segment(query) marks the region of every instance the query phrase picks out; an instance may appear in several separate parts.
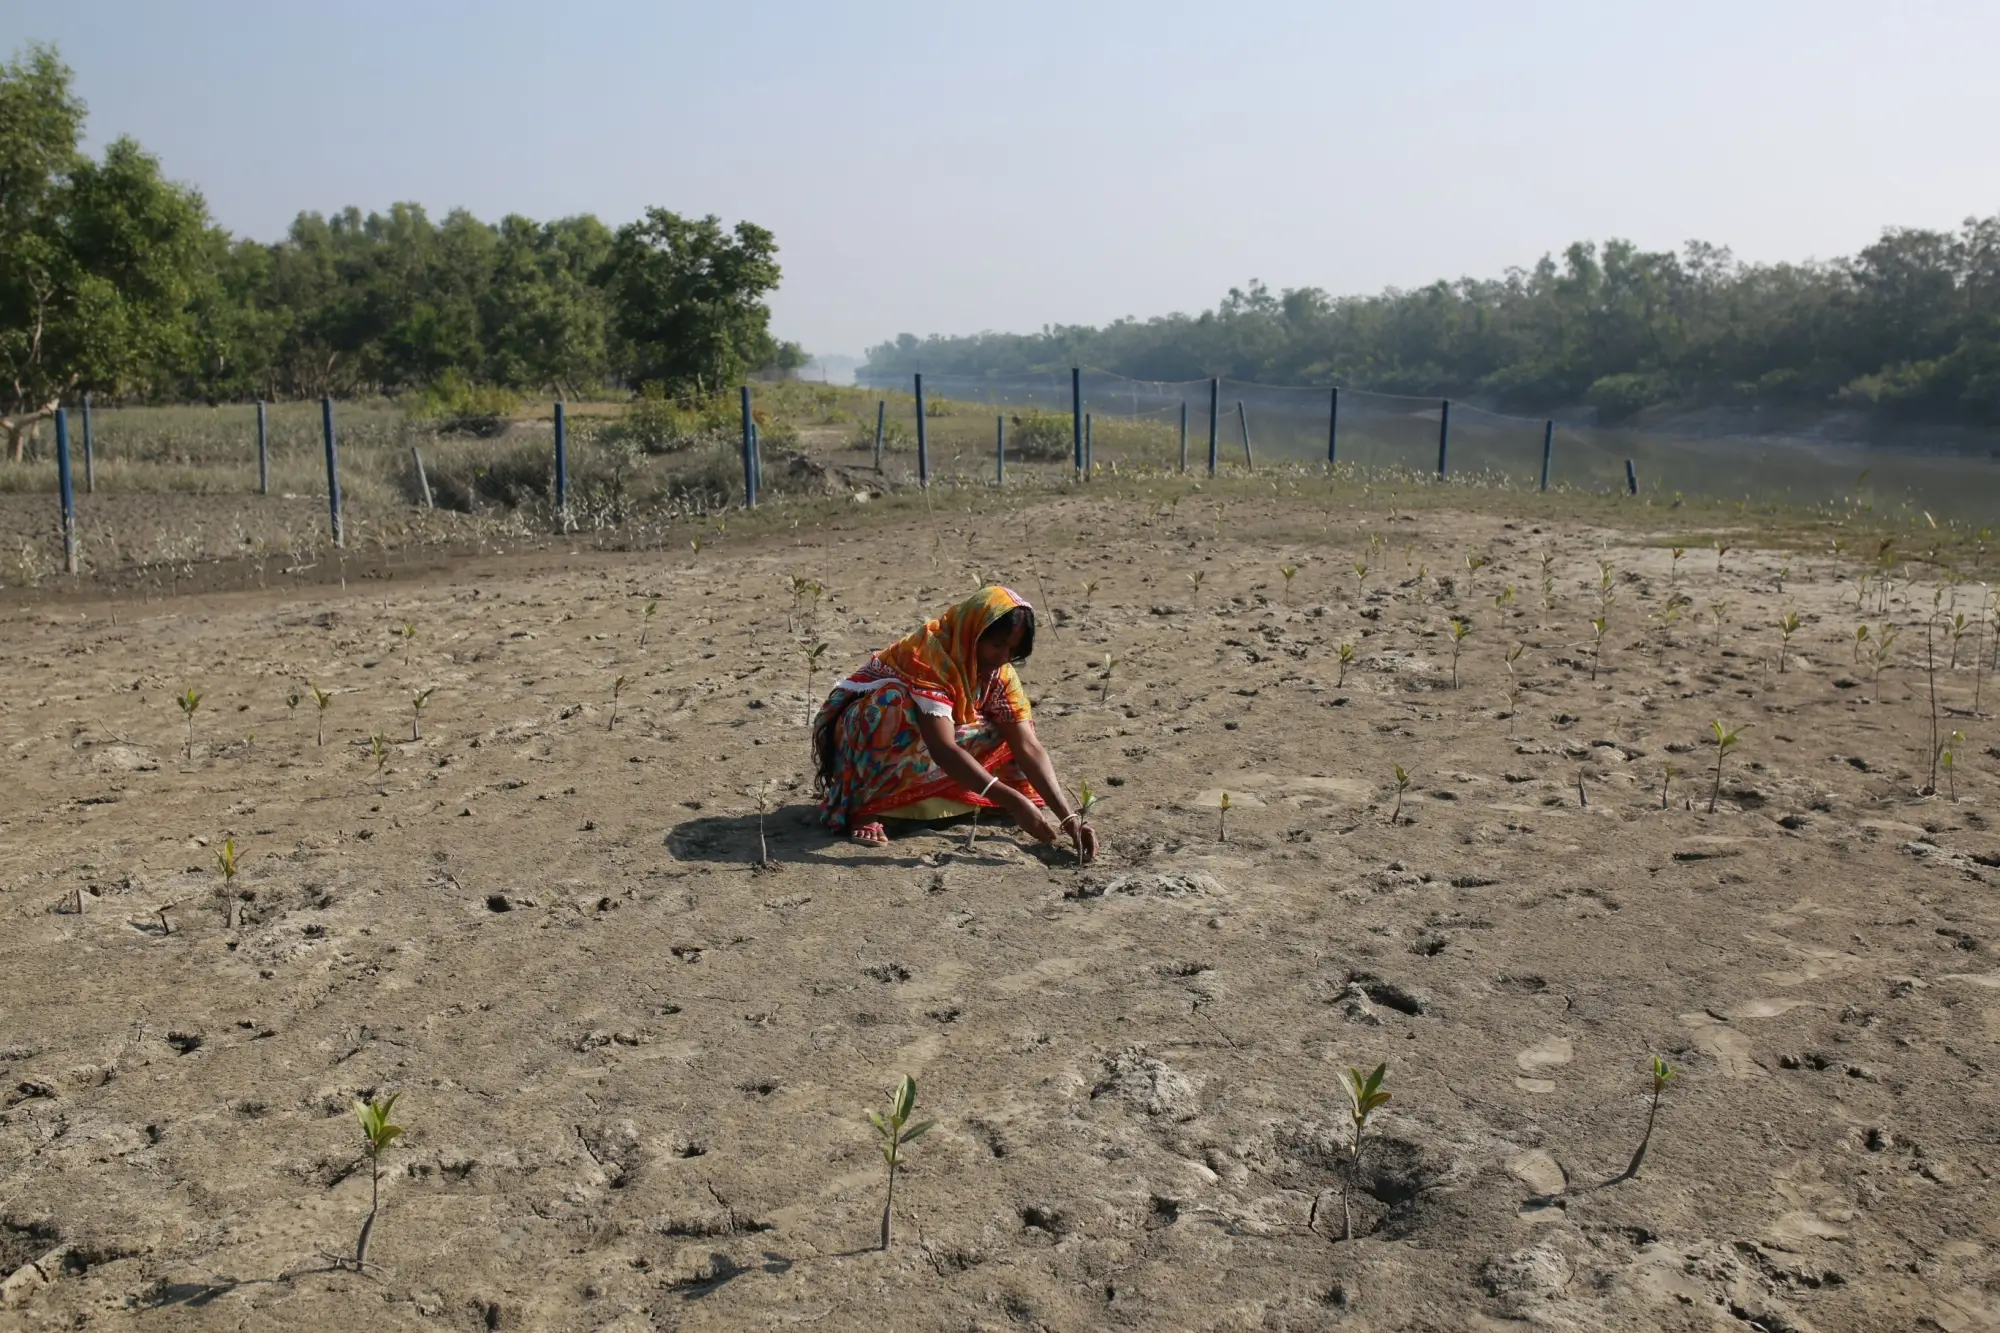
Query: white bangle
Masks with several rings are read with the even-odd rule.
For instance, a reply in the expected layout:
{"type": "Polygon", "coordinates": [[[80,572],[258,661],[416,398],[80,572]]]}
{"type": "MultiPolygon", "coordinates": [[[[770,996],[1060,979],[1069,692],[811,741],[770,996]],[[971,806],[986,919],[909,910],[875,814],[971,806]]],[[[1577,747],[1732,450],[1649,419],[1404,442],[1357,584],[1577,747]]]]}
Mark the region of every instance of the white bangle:
{"type": "Polygon", "coordinates": [[[1082,816],[1081,812],[1075,812],[1059,821],[1059,827],[1065,827],[1073,821],[1077,821],[1081,826],[1082,822],[1082,816]]]}
{"type": "Polygon", "coordinates": [[[978,794],[980,799],[985,799],[988,793],[999,781],[998,774],[990,775],[987,783],[978,794]]]}

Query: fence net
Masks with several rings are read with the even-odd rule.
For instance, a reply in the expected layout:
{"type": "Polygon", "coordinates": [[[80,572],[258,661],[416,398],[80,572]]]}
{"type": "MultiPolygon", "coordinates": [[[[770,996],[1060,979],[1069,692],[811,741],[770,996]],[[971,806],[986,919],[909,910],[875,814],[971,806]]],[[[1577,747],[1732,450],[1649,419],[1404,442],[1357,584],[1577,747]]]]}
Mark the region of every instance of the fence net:
{"type": "Polygon", "coordinates": [[[1232,471],[1264,461],[1336,461],[1364,468],[1395,468],[1436,475],[1442,450],[1445,475],[1529,488],[1542,485],[1545,446],[1550,489],[1625,489],[1628,461],[1642,494],[1691,496],[1804,506],[1847,505],[1879,509],[1906,506],[1977,523],[2000,507],[2000,454],[1923,452],[1777,436],[1732,435],[1692,436],[1568,423],[1495,412],[1469,402],[1340,389],[1268,385],[1236,380],[1151,381],[1086,369],[1073,380],[1067,373],[1004,378],[925,377],[928,395],[990,405],[999,414],[1060,416],[1063,422],[1040,424],[1068,435],[1073,401],[1081,399],[1095,468],[1131,461],[1179,463],[1184,412],[1188,468],[1205,473],[1213,437],[1217,468],[1232,471]]]}

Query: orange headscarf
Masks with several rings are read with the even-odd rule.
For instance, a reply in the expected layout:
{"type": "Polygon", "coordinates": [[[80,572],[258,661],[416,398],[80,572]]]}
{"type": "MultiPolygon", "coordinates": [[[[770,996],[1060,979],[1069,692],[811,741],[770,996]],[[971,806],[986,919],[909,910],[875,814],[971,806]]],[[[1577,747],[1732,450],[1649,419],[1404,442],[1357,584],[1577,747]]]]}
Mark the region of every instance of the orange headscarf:
{"type": "MultiPolygon", "coordinates": [[[[876,655],[877,661],[923,699],[950,706],[955,724],[968,725],[978,720],[981,697],[976,651],[977,640],[1001,615],[1030,604],[1005,586],[989,585],[876,655]]],[[[1000,669],[1009,704],[1017,717],[1027,717],[1027,702],[1011,663],[1000,669]]]]}

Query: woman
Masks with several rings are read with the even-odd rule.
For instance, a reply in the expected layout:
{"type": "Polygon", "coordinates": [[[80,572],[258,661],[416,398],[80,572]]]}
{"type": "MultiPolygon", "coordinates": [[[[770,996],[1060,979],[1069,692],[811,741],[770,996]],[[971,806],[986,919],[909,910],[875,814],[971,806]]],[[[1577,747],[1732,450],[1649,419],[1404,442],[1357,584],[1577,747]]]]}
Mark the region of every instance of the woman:
{"type": "Polygon", "coordinates": [[[1052,843],[1062,831],[1087,861],[1097,853],[1096,834],[1069,802],[1032,724],[1030,706],[1015,669],[1034,650],[1034,608],[1007,588],[990,585],[876,655],[835,688],[814,723],[814,747],[823,823],[865,845],[882,846],[889,840],[881,819],[935,819],[998,807],[1040,843],[1052,843]]]}

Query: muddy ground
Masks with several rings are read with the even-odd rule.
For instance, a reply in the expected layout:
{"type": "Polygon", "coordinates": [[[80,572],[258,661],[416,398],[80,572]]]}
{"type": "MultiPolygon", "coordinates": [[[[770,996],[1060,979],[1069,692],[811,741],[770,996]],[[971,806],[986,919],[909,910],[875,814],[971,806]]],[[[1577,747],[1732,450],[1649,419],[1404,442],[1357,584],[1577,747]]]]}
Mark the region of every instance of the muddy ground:
{"type": "Polygon", "coordinates": [[[1955,758],[1934,796],[1922,622],[1936,596],[1972,615],[1979,585],[1857,584],[1828,552],[1668,551],[1663,534],[1438,510],[1409,515],[1190,493],[1186,504],[1057,496],[1012,521],[893,527],[845,516],[665,554],[540,553],[444,561],[338,586],[45,600],[0,611],[0,1090],[0,1327],[1486,1329],[1988,1329],[2000,1326],[1993,1062],[2000,1060],[1999,861],[1990,694],[1969,633],[1938,677],[1940,728],[1955,758]],[[1087,869],[993,829],[925,828],[878,850],[833,842],[810,819],[805,723],[832,678],[985,576],[1001,576],[1058,617],[1023,673],[1064,777],[1102,792],[1103,860],[1087,869]],[[884,1170],[865,1116],[907,1071],[937,1129],[908,1151],[888,1251],[877,1250],[884,1170]],[[385,1153],[369,1273],[343,1272],[371,1193],[352,1101],[395,1091],[405,1136],[385,1153]],[[1368,1129],[1343,1243],[1344,1069],[1386,1062],[1393,1099],[1368,1129]],[[1619,1181],[1646,1127],[1651,1056],[1674,1067],[1639,1176],[1619,1181]],[[1902,627],[1879,673],[1853,636],[1865,618],[1902,627]],[[1738,727],[1713,812],[1714,719],[1738,727]],[[233,837],[241,868],[226,903],[214,857],[233,837]],[[1603,561],[1614,593],[1593,678],[1603,561]],[[755,788],[774,783],[762,867],[755,788]],[[1451,616],[1470,619],[1453,686],[1451,616]],[[321,746],[309,683],[331,692],[321,746]],[[199,689],[190,742],[175,695],[199,689]],[[1778,618],[1800,615],[1780,673],[1778,618]]]}

